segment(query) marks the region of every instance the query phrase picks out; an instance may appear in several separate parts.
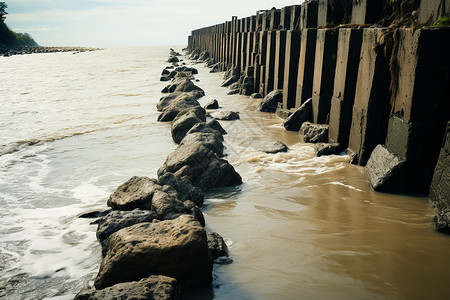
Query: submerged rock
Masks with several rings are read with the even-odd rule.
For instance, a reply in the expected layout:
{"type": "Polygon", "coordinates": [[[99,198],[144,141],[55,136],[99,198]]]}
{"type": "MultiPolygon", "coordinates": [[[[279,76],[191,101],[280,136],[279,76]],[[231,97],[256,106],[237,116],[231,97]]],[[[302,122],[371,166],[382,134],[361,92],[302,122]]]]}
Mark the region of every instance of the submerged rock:
{"type": "Polygon", "coordinates": [[[324,143],[328,142],[328,125],[319,124],[315,124],[308,122],[304,122],[301,127],[300,132],[303,136],[303,139],[305,143],[324,143]]]}
{"type": "Polygon", "coordinates": [[[274,141],[276,142],[270,142],[261,147],[258,148],[259,151],[271,154],[282,152],[286,152],[288,151],[288,147],[283,143],[279,141],[274,141]]]}
{"type": "Polygon", "coordinates": [[[121,283],[99,290],[89,290],[87,289],[83,290],[75,296],[74,300],[101,300],[110,299],[133,300],[146,300],[150,299],[167,300],[178,299],[180,294],[176,279],[170,277],[159,275],[153,275],[148,278],[141,279],[140,281],[134,281],[121,283]]]}
{"type": "Polygon", "coordinates": [[[312,119],[312,100],[311,98],[306,101],[296,110],[289,116],[286,119],[283,123],[283,125],[286,130],[293,131],[299,131],[304,122],[310,122],[312,119]]]}
{"type": "Polygon", "coordinates": [[[212,232],[207,232],[207,238],[208,246],[212,254],[214,259],[216,259],[222,256],[229,256],[228,248],[224,240],[218,233],[212,232]]]}
{"type": "Polygon", "coordinates": [[[278,103],[281,103],[283,99],[283,91],[281,90],[274,90],[269,93],[261,102],[257,109],[258,110],[262,112],[266,112],[275,113],[278,106],[278,103]]]}
{"type": "Polygon", "coordinates": [[[167,61],[167,62],[174,63],[179,62],[179,59],[175,56],[171,56],[167,61]]]}
{"type": "Polygon", "coordinates": [[[133,177],[118,187],[114,193],[110,196],[107,202],[107,205],[115,210],[133,210],[137,208],[145,210],[149,210],[151,207],[151,200],[156,188],[158,187],[156,179],[151,179],[147,177],[141,177],[133,176],[133,177]]]}
{"type": "Polygon", "coordinates": [[[175,278],[182,288],[206,286],[211,285],[213,261],[207,243],[206,232],[198,221],[191,216],[183,215],[175,219],[150,223],[143,223],[122,229],[111,235],[108,242],[106,254],[101,264],[99,272],[95,280],[95,288],[102,289],[123,282],[136,281],[154,275],[163,275],[175,278]]]}
{"type": "Polygon", "coordinates": [[[339,143],[317,143],[315,146],[316,155],[317,157],[329,155],[336,155],[340,153],[343,150],[339,143]]]}
{"type": "Polygon", "coordinates": [[[181,102],[183,101],[188,102],[192,102],[204,96],[204,93],[200,91],[193,91],[189,92],[175,92],[161,98],[157,105],[157,109],[158,111],[162,111],[174,101],[175,102],[181,102]]]}
{"type": "Polygon", "coordinates": [[[437,212],[433,219],[433,223],[436,230],[443,233],[450,234],[450,209],[444,209],[437,212]]]}
{"type": "Polygon", "coordinates": [[[218,111],[210,114],[211,117],[220,120],[235,120],[239,119],[239,112],[227,111],[218,111]]]}

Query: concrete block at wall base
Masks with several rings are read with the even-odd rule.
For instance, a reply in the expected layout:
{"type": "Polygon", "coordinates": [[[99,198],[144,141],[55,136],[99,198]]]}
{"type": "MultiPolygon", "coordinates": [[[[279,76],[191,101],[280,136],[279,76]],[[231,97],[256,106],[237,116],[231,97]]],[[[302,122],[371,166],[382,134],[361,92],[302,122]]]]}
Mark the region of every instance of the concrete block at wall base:
{"type": "Polygon", "coordinates": [[[372,188],[377,191],[384,192],[390,192],[403,191],[405,182],[405,161],[391,152],[383,145],[378,145],[372,152],[370,157],[365,167],[365,170],[372,188]]]}
{"type": "Polygon", "coordinates": [[[447,125],[445,137],[443,142],[438,160],[434,172],[433,178],[430,189],[428,199],[436,211],[435,224],[437,230],[450,232],[450,121],[447,125]]]}

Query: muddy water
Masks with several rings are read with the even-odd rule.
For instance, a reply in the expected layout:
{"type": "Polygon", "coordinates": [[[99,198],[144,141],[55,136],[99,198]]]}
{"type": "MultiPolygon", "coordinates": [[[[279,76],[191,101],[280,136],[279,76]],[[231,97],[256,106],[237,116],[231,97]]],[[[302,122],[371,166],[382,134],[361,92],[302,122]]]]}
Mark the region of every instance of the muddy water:
{"type": "MultiPolygon", "coordinates": [[[[315,158],[312,146],[299,142],[298,134],[283,130],[280,118],[272,114],[254,112],[258,101],[237,95],[228,96],[225,89],[220,87],[221,74],[209,74],[207,68],[197,64],[199,83],[207,95],[199,101],[204,104],[215,97],[225,109],[240,111],[241,121],[221,122],[230,135],[225,137],[227,157],[244,179],[244,185],[235,188],[213,190],[208,193],[204,211],[208,229],[221,233],[229,245],[233,264],[215,266],[213,289],[193,295],[194,299],[448,299],[450,292],[449,238],[434,232],[430,222],[432,215],[425,198],[375,193],[371,190],[362,168],[348,164],[346,155],[315,158]],[[289,147],[289,152],[269,155],[258,151],[258,146],[274,140],[284,141],[289,147]]],[[[165,84],[158,81],[168,50],[164,48],[141,48],[137,49],[117,49],[73,55],[69,53],[19,56],[0,59],[1,96],[0,141],[0,299],[70,299],[96,275],[100,261],[100,250],[95,238],[95,226],[89,225],[89,220],[77,218],[82,212],[106,209],[106,198],[116,187],[134,175],[154,177],[165,158],[175,147],[170,136],[170,124],[155,122],[158,115],[155,106],[165,84]]]]}

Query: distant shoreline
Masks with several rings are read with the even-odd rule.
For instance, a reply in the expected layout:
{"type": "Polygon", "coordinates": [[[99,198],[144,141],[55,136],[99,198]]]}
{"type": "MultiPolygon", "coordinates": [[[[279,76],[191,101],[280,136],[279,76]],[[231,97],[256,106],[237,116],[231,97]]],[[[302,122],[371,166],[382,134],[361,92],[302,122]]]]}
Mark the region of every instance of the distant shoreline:
{"type": "Polygon", "coordinates": [[[105,50],[101,48],[74,47],[53,47],[31,46],[18,46],[16,47],[0,47],[0,56],[8,57],[14,55],[30,54],[37,53],[46,53],[67,52],[83,52],[94,51],[105,50]]]}

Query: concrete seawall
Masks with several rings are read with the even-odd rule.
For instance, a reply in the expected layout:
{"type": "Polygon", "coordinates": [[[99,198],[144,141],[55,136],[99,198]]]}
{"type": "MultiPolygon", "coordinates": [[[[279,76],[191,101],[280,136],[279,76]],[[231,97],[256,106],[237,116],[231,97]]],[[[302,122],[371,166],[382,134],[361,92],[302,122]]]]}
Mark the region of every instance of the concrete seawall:
{"type": "Polygon", "coordinates": [[[216,65],[222,71],[232,68],[240,72],[241,94],[260,93],[263,97],[277,89],[283,90],[283,101],[277,105],[288,115],[300,107],[307,99],[312,98],[312,114],[310,122],[329,125],[328,140],[353,154],[354,163],[364,166],[374,189],[379,191],[411,193],[428,193],[450,115],[450,28],[431,26],[440,18],[450,15],[450,0],[395,1],[379,1],[371,0],[357,1],[309,0],[300,5],[257,11],[255,15],[244,18],[232,17],[231,21],[195,30],[188,40],[188,51],[209,52],[209,65],[216,65]]]}

